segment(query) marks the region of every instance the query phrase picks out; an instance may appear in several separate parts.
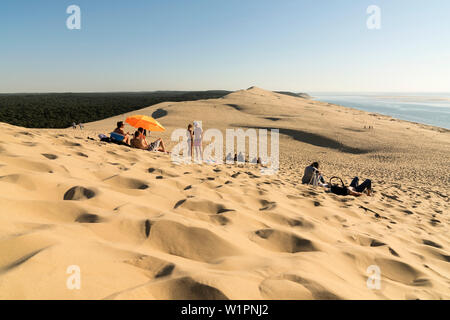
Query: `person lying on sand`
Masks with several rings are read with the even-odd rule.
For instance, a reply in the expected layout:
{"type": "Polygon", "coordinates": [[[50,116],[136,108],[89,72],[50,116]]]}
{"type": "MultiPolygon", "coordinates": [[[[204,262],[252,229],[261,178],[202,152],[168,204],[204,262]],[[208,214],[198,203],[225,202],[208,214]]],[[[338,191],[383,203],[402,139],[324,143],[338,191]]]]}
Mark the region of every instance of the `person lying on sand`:
{"type": "Polygon", "coordinates": [[[133,139],[131,139],[131,146],[138,149],[152,151],[156,151],[161,152],[168,153],[165,148],[164,141],[160,138],[159,138],[153,142],[147,145],[142,141],[144,140],[140,138],[141,134],[139,131],[136,131],[133,139]]]}
{"type": "Polygon", "coordinates": [[[314,184],[326,187],[327,185],[323,177],[318,169],[319,169],[319,162],[315,162],[305,168],[304,174],[302,178],[302,184],[310,184],[314,185],[314,184]]]}
{"type": "Polygon", "coordinates": [[[372,191],[372,184],[370,179],[366,179],[363,183],[359,184],[359,178],[357,177],[355,177],[352,181],[349,188],[353,194],[350,195],[360,196],[366,189],[367,191],[367,195],[370,196],[372,191]],[[354,195],[357,194],[359,195],[354,195]]]}
{"type": "Polygon", "coordinates": [[[370,196],[372,191],[372,184],[370,179],[366,179],[363,183],[359,184],[359,178],[357,177],[354,178],[351,183],[348,187],[344,185],[343,180],[338,177],[334,177],[330,179],[330,183],[327,187],[329,188],[329,192],[333,193],[338,195],[345,196],[349,195],[357,197],[361,196],[366,189],[367,191],[367,195],[370,196]],[[341,186],[332,183],[332,179],[337,179],[341,181],[341,186]]]}
{"type": "Polygon", "coordinates": [[[123,129],[124,129],[124,125],[123,121],[119,121],[118,123],[117,121],[117,127],[113,132],[117,134],[122,135],[124,138],[123,142],[125,142],[127,144],[131,143],[130,142],[130,134],[129,132],[125,133],[123,129]]]}

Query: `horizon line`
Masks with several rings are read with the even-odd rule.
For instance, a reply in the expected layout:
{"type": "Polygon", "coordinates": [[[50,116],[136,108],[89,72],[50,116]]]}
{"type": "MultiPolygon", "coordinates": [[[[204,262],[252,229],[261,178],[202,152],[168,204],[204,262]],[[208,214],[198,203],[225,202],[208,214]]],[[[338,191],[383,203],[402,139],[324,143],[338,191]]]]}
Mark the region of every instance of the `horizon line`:
{"type": "MultiPolygon", "coordinates": [[[[119,90],[117,91],[50,91],[29,91],[7,92],[0,92],[0,95],[41,94],[83,94],[116,93],[145,93],[168,92],[197,92],[218,91],[237,92],[235,91],[248,90],[246,89],[239,89],[235,90],[225,89],[188,89],[184,90],[176,89],[178,90],[170,89],[144,90],[130,91],[119,90]]],[[[413,93],[436,94],[441,93],[450,94],[450,92],[440,91],[309,91],[305,90],[299,91],[295,90],[279,89],[273,90],[261,88],[261,89],[273,92],[290,92],[298,94],[304,93],[309,94],[343,94],[347,93],[358,94],[364,94],[393,93],[397,94],[404,93],[413,93]]]]}

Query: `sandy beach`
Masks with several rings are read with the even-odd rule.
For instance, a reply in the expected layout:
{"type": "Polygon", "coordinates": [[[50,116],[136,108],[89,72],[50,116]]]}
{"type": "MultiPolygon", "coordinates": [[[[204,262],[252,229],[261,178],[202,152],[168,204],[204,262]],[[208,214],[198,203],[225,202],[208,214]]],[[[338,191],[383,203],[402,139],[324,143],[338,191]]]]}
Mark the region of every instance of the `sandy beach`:
{"type": "Polygon", "coordinates": [[[449,236],[450,130],[398,120],[390,117],[282,94],[253,87],[218,99],[159,104],[137,111],[85,125],[85,129],[27,129],[0,123],[0,299],[450,299],[450,240],[449,236]],[[255,165],[174,164],[169,156],[100,142],[96,135],[111,132],[117,122],[132,114],[142,114],[157,117],[167,130],[163,133],[152,133],[150,140],[162,137],[170,149],[176,144],[169,138],[174,129],[185,128],[190,121],[202,120],[204,129],[216,128],[224,132],[228,128],[280,128],[280,172],[265,177],[255,165]],[[373,179],[374,196],[343,197],[327,193],[324,188],[301,185],[304,167],[319,160],[324,177],[341,176],[348,185],[354,176],[373,179]],[[68,266],[80,266],[82,288],[73,291],[67,288],[68,266]],[[381,272],[381,289],[367,288],[367,267],[377,265],[381,272]]]}

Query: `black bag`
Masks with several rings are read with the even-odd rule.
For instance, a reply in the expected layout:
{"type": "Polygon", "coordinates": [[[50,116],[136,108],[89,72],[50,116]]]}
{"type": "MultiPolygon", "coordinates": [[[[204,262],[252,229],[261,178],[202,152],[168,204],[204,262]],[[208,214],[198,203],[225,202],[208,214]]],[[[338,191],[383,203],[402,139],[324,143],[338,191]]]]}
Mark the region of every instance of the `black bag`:
{"type": "Polygon", "coordinates": [[[344,196],[348,195],[349,191],[347,185],[346,187],[342,179],[338,177],[332,177],[330,180],[330,184],[329,182],[331,192],[335,194],[344,196]],[[341,187],[340,185],[332,182],[335,179],[339,179],[341,183],[341,187]]]}

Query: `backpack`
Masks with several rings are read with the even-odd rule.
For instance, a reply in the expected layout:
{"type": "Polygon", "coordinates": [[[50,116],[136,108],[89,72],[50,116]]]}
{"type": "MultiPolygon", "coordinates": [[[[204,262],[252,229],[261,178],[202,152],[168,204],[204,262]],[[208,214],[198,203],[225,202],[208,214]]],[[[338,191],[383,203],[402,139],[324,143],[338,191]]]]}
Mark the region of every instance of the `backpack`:
{"type": "Polygon", "coordinates": [[[344,196],[348,195],[348,187],[346,186],[345,185],[343,181],[340,177],[335,177],[337,176],[330,178],[330,184],[329,182],[331,192],[335,194],[344,196]],[[333,183],[333,180],[337,179],[335,180],[339,179],[341,183],[341,185],[337,184],[338,183],[333,183]]]}

